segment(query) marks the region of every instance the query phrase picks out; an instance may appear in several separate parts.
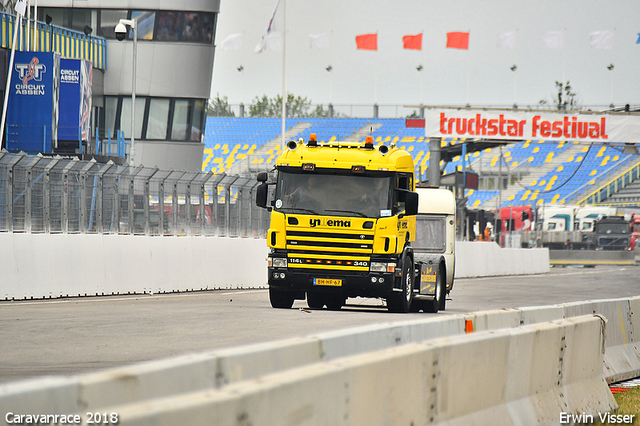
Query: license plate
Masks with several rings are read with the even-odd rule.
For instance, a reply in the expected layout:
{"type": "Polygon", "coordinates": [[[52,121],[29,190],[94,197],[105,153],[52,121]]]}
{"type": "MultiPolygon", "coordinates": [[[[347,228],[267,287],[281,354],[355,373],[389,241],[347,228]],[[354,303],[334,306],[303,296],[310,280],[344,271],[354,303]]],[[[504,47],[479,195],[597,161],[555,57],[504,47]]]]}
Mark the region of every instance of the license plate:
{"type": "Polygon", "coordinates": [[[342,279],[330,279],[314,278],[313,283],[315,284],[313,285],[324,286],[342,286],[342,279]]]}
{"type": "Polygon", "coordinates": [[[421,280],[423,282],[436,282],[436,275],[434,274],[423,274],[421,280]]]}

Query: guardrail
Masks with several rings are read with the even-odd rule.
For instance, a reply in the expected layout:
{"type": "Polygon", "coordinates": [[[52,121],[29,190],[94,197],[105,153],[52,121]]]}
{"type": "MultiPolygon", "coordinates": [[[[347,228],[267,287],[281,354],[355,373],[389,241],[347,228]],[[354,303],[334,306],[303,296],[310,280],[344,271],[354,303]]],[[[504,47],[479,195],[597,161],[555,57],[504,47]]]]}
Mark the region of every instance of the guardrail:
{"type": "MultiPolygon", "coordinates": [[[[62,57],[88,60],[92,62],[95,69],[107,70],[107,56],[106,39],[85,34],[81,32],[36,21],[32,26],[29,38],[25,20],[24,28],[19,30],[17,44],[19,50],[23,50],[60,53],[62,57]]],[[[0,12],[0,47],[11,49],[16,21],[16,15],[0,12]]]]}
{"type": "MultiPolygon", "coordinates": [[[[637,163],[621,175],[609,181],[603,185],[597,190],[591,193],[586,197],[579,201],[577,204],[581,205],[588,204],[608,205],[600,203],[605,199],[616,193],[628,185],[636,179],[640,177],[640,163],[637,163]]],[[[625,203],[629,205],[635,205],[639,204],[635,202],[633,203],[625,203]]],[[[619,205],[622,203],[616,203],[612,205],[619,205]]]]}
{"type": "Polygon", "coordinates": [[[112,163],[100,163],[70,158],[16,155],[2,151],[0,155],[0,232],[128,234],[145,235],[197,235],[253,237],[264,236],[268,227],[268,212],[255,206],[254,195],[258,182],[249,178],[219,174],[161,170],[154,168],[120,166],[112,163]]]}
{"type": "Polygon", "coordinates": [[[481,312],[367,326],[316,335],[149,362],[71,377],[50,377],[0,385],[0,412],[61,414],[116,413],[121,425],[236,424],[435,424],[459,425],[478,424],[558,424],[562,415],[583,414],[595,417],[615,409],[616,405],[606,384],[640,375],[640,352],[636,330],[640,327],[640,297],[481,312]]]}

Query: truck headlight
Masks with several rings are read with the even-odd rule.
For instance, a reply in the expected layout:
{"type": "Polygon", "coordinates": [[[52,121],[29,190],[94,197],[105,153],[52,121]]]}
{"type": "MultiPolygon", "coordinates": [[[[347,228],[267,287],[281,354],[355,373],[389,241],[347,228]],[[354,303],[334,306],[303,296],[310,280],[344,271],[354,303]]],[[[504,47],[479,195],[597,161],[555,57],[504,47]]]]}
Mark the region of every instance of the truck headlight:
{"type": "Polygon", "coordinates": [[[272,258],[272,266],[276,268],[286,268],[287,266],[287,259],[285,258],[272,258]]]}
{"type": "Polygon", "coordinates": [[[376,262],[371,262],[370,271],[373,272],[379,272],[383,273],[386,272],[387,268],[387,264],[386,263],[376,262]]]}
{"type": "Polygon", "coordinates": [[[371,262],[370,271],[373,272],[377,272],[382,273],[389,272],[391,273],[395,271],[396,263],[371,262]]]}

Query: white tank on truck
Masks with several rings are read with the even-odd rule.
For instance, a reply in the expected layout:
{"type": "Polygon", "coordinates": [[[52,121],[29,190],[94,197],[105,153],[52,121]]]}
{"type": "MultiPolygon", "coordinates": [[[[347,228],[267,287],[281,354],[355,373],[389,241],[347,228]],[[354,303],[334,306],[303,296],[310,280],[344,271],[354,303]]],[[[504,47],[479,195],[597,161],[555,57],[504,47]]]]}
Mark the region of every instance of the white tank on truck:
{"type": "Polygon", "coordinates": [[[428,312],[435,312],[445,309],[446,297],[453,289],[455,262],[455,240],[456,206],[454,194],[447,189],[434,187],[422,187],[418,185],[416,189],[418,196],[418,213],[416,217],[416,235],[415,240],[412,244],[414,253],[414,260],[416,267],[416,275],[415,282],[419,284],[419,297],[414,297],[414,310],[422,309],[428,312]]]}

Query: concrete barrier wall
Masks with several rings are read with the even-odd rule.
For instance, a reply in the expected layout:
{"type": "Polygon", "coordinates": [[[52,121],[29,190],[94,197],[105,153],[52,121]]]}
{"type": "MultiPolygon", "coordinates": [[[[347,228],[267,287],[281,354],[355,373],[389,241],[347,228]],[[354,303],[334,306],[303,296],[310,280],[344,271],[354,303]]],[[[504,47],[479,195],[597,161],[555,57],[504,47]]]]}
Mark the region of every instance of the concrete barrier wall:
{"type": "MultiPolygon", "coordinates": [[[[427,343],[437,339],[465,336],[479,335],[484,331],[509,330],[518,335],[516,331],[529,325],[543,324],[566,316],[599,313],[623,319],[616,324],[607,320],[606,341],[602,341],[604,329],[600,328],[601,337],[596,339],[599,357],[604,352],[604,363],[599,364],[599,376],[603,383],[615,376],[626,378],[638,376],[635,370],[640,359],[636,345],[631,343],[640,313],[640,298],[607,300],[542,307],[490,311],[448,316],[433,316],[424,319],[372,325],[318,334],[311,336],[166,359],[70,377],[36,379],[0,385],[0,412],[26,413],[30,412],[69,413],[87,409],[103,411],[109,407],[129,405],[140,402],[178,398],[183,395],[201,392],[209,393],[214,389],[223,390],[236,383],[245,383],[267,376],[290,370],[312,368],[317,364],[338,361],[351,357],[411,345],[427,343]]],[[[527,340],[526,344],[509,345],[509,350],[535,364],[538,351],[550,351],[547,346],[527,340]]],[[[511,372],[509,382],[524,385],[535,379],[528,376],[530,370],[520,366],[511,372]]],[[[568,359],[567,350],[561,349],[552,353],[559,357],[556,363],[546,363],[544,369],[558,372],[557,362],[568,359]]],[[[470,363],[481,373],[484,361],[471,353],[470,363]]],[[[575,355],[576,372],[584,371],[581,356],[575,355]]],[[[587,344],[582,350],[588,359],[593,348],[587,344]]],[[[519,409],[514,412],[521,412],[523,401],[510,403],[519,409]]],[[[443,376],[450,373],[447,368],[438,370],[443,376]]],[[[451,363],[450,368],[455,369],[459,367],[451,363]]],[[[496,357],[502,355],[494,351],[496,357]]]]}
{"type": "Polygon", "coordinates": [[[455,274],[456,278],[462,278],[488,276],[515,275],[522,275],[548,273],[550,269],[548,248],[532,249],[501,248],[493,242],[456,242],[456,255],[455,274]]]}
{"type": "Polygon", "coordinates": [[[264,240],[243,238],[187,237],[154,237],[125,235],[57,234],[38,234],[0,233],[0,270],[3,276],[0,285],[0,299],[50,298],[85,295],[144,293],[156,293],[226,288],[255,288],[266,287],[266,259],[268,251],[264,240]]]}
{"type": "MultiPolygon", "coordinates": [[[[267,281],[266,259],[268,251],[264,239],[201,237],[156,237],[121,235],[0,233],[0,270],[2,274],[0,285],[0,300],[143,293],[159,293],[210,289],[265,288],[267,281]]],[[[487,242],[457,242],[455,274],[457,278],[470,277],[545,273],[549,271],[548,249],[501,249],[496,244],[487,242]]]]}
{"type": "MultiPolygon", "coordinates": [[[[601,318],[590,316],[507,329],[427,340],[296,367],[250,379],[237,381],[221,387],[126,404],[101,407],[99,412],[118,413],[120,425],[174,425],[178,424],[255,425],[323,425],[442,424],[453,425],[484,424],[518,425],[525,424],[558,424],[561,413],[584,413],[594,415],[615,409],[616,404],[601,375],[603,335],[601,318]]],[[[84,407],[79,412],[96,411],[97,407],[84,407]]],[[[0,392],[0,407],[6,408],[0,392]]]]}

